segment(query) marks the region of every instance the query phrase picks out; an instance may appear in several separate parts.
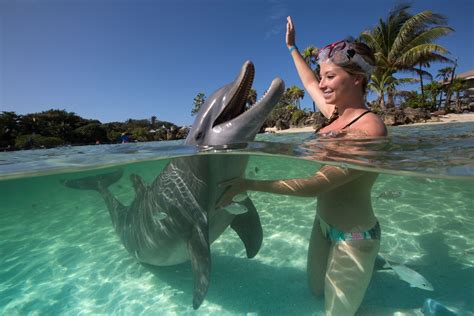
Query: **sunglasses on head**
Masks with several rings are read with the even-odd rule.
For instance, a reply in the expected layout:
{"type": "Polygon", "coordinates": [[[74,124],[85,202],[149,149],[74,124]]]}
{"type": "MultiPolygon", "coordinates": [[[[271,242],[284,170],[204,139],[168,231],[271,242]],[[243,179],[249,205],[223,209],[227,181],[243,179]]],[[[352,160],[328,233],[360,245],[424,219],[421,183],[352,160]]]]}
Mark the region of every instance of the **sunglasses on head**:
{"type": "Polygon", "coordinates": [[[340,66],[344,66],[352,62],[359,66],[366,74],[367,78],[369,79],[374,67],[366,62],[355,50],[351,42],[346,40],[341,40],[328,45],[321,49],[318,54],[317,59],[318,64],[325,61],[329,59],[333,63],[340,66]]]}

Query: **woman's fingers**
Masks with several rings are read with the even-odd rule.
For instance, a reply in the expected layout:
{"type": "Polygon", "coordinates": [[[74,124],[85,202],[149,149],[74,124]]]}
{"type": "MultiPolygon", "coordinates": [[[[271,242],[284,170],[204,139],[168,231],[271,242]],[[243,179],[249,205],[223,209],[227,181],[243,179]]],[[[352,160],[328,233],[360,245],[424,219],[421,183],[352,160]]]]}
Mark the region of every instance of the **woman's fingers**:
{"type": "Polygon", "coordinates": [[[224,188],[230,186],[231,186],[236,183],[239,179],[240,178],[232,178],[234,179],[227,180],[220,183],[218,185],[219,188],[224,188]]]}
{"type": "Polygon", "coordinates": [[[286,39],[286,43],[288,47],[294,46],[295,44],[295,38],[293,22],[292,21],[291,16],[288,16],[287,19],[287,26],[286,39]]]}
{"type": "Polygon", "coordinates": [[[235,194],[236,193],[232,192],[232,188],[230,187],[222,194],[221,198],[217,201],[216,206],[216,208],[220,208],[232,203],[232,200],[235,194]]]}
{"type": "Polygon", "coordinates": [[[226,206],[227,205],[231,203],[234,196],[238,193],[238,189],[241,178],[235,178],[219,183],[218,186],[220,188],[226,188],[226,189],[219,200],[217,201],[216,206],[217,208],[226,206]]]}

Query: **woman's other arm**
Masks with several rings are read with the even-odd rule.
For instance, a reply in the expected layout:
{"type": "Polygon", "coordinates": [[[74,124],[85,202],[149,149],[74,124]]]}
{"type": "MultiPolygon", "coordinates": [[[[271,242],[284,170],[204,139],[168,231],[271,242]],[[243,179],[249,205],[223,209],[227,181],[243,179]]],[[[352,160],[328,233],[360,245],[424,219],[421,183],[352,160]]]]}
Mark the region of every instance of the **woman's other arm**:
{"type": "Polygon", "coordinates": [[[320,194],[328,191],[353,180],[360,176],[365,172],[357,170],[341,168],[334,166],[324,166],[313,176],[305,178],[278,180],[253,180],[241,178],[237,178],[220,184],[220,186],[228,188],[218,202],[216,207],[222,207],[231,203],[234,196],[247,191],[255,191],[303,197],[316,197],[320,194]]]}

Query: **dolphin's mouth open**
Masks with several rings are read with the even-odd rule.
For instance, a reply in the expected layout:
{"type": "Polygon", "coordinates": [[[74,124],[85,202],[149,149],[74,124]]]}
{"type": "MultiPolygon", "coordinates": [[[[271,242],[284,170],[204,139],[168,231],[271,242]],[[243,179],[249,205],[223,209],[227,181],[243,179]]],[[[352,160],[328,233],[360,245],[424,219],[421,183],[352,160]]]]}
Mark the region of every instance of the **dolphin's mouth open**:
{"type": "Polygon", "coordinates": [[[237,85],[236,90],[231,99],[227,105],[216,119],[214,122],[213,127],[218,125],[229,121],[237,117],[245,112],[246,105],[249,93],[252,86],[255,74],[255,68],[252,62],[247,61],[243,66],[241,71],[238,76],[236,80],[239,84],[237,85]]]}
{"type": "Polygon", "coordinates": [[[272,82],[262,97],[254,104],[250,108],[246,108],[249,95],[252,86],[255,73],[255,69],[252,61],[246,61],[243,65],[236,79],[230,84],[224,87],[225,94],[219,102],[220,112],[212,123],[212,130],[214,134],[221,135],[219,142],[223,142],[227,143],[239,141],[251,141],[262,127],[268,115],[277,103],[284,91],[284,83],[280,78],[276,77],[272,82]]]}

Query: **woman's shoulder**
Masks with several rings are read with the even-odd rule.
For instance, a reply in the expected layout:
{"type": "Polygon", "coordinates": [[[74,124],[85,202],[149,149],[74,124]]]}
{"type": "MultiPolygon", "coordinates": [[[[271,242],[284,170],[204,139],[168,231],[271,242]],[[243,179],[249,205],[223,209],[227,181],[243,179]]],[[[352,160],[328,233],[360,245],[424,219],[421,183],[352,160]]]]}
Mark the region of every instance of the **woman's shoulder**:
{"type": "Polygon", "coordinates": [[[387,129],[381,117],[373,112],[371,112],[366,115],[360,120],[359,124],[353,127],[353,131],[362,132],[367,136],[371,136],[375,137],[380,136],[387,136],[387,129]]]}

